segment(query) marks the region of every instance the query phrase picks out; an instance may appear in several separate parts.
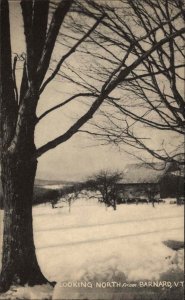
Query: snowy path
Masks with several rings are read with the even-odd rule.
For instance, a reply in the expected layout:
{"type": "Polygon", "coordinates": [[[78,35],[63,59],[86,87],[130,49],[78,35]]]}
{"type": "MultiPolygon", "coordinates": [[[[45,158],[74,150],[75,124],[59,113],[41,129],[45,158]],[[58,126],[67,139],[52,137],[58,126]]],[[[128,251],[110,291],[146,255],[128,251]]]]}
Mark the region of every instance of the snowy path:
{"type": "MultiPolygon", "coordinates": [[[[84,228],[94,227],[98,226],[99,228],[102,226],[106,226],[119,224],[132,223],[151,221],[157,220],[161,220],[161,221],[165,219],[176,219],[184,216],[182,215],[177,215],[175,216],[168,216],[161,218],[162,217],[149,218],[145,218],[137,220],[133,219],[129,220],[116,222],[112,223],[108,223],[90,224],[83,224],[79,226],[74,225],[70,226],[54,227],[48,228],[47,231],[54,231],[67,230],[84,228]]],[[[47,230],[44,227],[43,229],[35,230],[35,233],[39,232],[43,232],[47,230]]],[[[43,216],[43,214],[39,214],[39,216],[43,216]]],[[[37,218],[37,215],[36,216],[37,218]]]]}
{"type": "Polygon", "coordinates": [[[157,233],[167,232],[183,230],[182,220],[184,215],[179,215],[177,216],[172,216],[161,218],[158,217],[150,219],[136,220],[128,220],[120,222],[115,223],[101,224],[100,225],[94,224],[78,226],[77,227],[73,226],[54,228],[49,228],[46,230],[35,230],[35,237],[36,241],[37,249],[45,249],[53,247],[77,246],[83,243],[103,242],[109,240],[124,238],[126,238],[156,234],[157,233]],[[53,231],[49,239],[48,238],[48,231],[53,231]],[[88,238],[87,235],[87,228],[88,230],[88,238]]]}
{"type": "Polygon", "coordinates": [[[169,232],[183,230],[183,227],[178,227],[176,228],[168,229],[158,230],[147,232],[138,233],[123,235],[107,237],[107,238],[89,239],[83,241],[71,242],[64,243],[59,244],[55,244],[48,246],[48,245],[46,246],[38,247],[37,250],[52,248],[72,246],[77,246],[81,244],[87,243],[87,244],[91,243],[95,243],[99,242],[101,243],[105,241],[115,240],[118,239],[135,237],[144,236],[160,233],[165,232],[169,232]]]}

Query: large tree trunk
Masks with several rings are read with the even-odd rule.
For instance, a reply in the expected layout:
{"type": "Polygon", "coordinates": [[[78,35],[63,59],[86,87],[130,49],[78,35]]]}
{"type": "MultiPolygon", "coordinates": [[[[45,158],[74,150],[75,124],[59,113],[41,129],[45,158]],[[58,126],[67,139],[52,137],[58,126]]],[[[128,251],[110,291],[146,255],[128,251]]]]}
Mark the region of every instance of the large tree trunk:
{"type": "Polygon", "coordinates": [[[40,271],[36,257],[33,237],[32,214],[32,202],[34,181],[37,165],[37,161],[32,159],[29,152],[27,155],[20,156],[17,152],[13,154],[7,153],[2,153],[2,182],[4,197],[4,229],[2,263],[2,267],[0,281],[1,292],[7,290],[11,285],[16,284],[24,285],[25,284],[33,285],[46,283],[47,281],[40,271]]]}
{"type": "Polygon", "coordinates": [[[62,23],[71,6],[72,1],[60,1],[56,9],[53,14],[50,25],[48,24],[49,0],[33,1],[21,1],[26,47],[26,58],[20,90],[18,94],[15,79],[16,58],[12,69],[12,57],[10,31],[9,8],[8,0],[0,0],[0,59],[0,112],[1,116],[0,129],[0,142],[2,150],[1,161],[2,181],[4,201],[4,230],[3,243],[2,266],[0,277],[0,287],[1,291],[5,291],[13,284],[30,285],[46,283],[47,281],[40,271],[36,257],[33,236],[32,213],[32,208],[33,188],[37,165],[36,156],[36,151],[34,143],[34,134],[36,122],[36,109],[40,93],[40,88],[49,67],[50,61],[57,37],[62,23]]]}

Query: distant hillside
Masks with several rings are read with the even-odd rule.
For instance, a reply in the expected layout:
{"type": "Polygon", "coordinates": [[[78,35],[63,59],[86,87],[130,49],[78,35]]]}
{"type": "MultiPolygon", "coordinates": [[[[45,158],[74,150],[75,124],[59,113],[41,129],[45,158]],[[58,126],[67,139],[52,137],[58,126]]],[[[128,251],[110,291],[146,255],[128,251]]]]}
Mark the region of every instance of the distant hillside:
{"type": "MultiPolygon", "coordinates": [[[[35,179],[35,187],[41,187],[39,188],[46,186],[49,188],[48,186],[54,186],[59,185],[61,188],[62,184],[64,186],[72,185],[78,182],[66,181],[62,180],[58,181],[60,180],[47,180],[39,179],[35,179]]],[[[2,197],[2,188],[1,177],[0,180],[0,197],[2,197]]]]}
{"type": "Polygon", "coordinates": [[[35,179],[35,186],[55,185],[70,185],[76,183],[72,181],[58,180],[49,180],[39,179],[35,179]]]}
{"type": "MultiPolygon", "coordinates": [[[[36,179],[35,182],[33,200],[33,205],[35,205],[43,203],[51,202],[52,199],[57,199],[59,195],[59,189],[68,186],[75,184],[75,182],[63,181],[62,179],[61,181],[57,180],[48,180],[36,179]]],[[[3,209],[3,199],[2,188],[1,179],[0,181],[0,209],[3,209]]]]}
{"type": "MultiPolygon", "coordinates": [[[[39,179],[35,179],[35,186],[39,186],[52,185],[71,185],[77,183],[72,181],[58,180],[49,180],[39,179]]],[[[0,179],[0,191],[2,191],[2,187],[1,178],[0,179]]]]}

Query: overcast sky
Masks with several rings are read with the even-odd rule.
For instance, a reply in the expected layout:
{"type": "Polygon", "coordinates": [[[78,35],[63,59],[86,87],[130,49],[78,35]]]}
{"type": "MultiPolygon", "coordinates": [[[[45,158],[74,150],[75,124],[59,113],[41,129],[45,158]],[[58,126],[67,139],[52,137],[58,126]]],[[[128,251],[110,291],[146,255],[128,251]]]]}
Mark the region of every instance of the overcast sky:
{"type": "MultiPolygon", "coordinates": [[[[75,180],[80,180],[101,169],[117,169],[122,170],[127,163],[135,162],[135,159],[127,154],[121,149],[111,146],[103,146],[100,141],[97,141],[84,134],[77,134],[65,143],[52,150],[51,150],[39,158],[37,178],[50,179],[75,180]]],[[[36,145],[41,145],[53,138],[59,135],[68,128],[73,121],[77,116],[80,105],[77,101],[75,105],[66,107],[50,114],[39,123],[37,127],[35,136],[36,140],[36,145]]],[[[68,85],[63,86],[57,81],[53,81],[46,89],[39,102],[37,113],[38,115],[54,105],[64,100],[68,97],[68,91],[71,92],[72,86],[68,85]]],[[[24,37],[22,23],[22,18],[19,1],[12,1],[10,6],[11,20],[12,46],[13,52],[20,53],[24,52],[24,37]]],[[[149,137],[153,136],[151,143],[153,147],[157,146],[163,138],[163,136],[153,130],[149,129],[148,133],[149,137]]],[[[17,79],[19,83],[21,76],[21,63],[18,64],[17,79]]],[[[166,143],[170,142],[171,138],[168,133],[168,137],[165,135],[166,143]]]]}

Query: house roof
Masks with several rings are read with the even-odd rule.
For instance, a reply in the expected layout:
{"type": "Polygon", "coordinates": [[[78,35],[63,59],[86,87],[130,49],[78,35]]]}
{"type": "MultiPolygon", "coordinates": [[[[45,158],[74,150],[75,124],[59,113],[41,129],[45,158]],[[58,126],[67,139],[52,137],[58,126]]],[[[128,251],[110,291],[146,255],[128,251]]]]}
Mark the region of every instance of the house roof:
{"type": "Polygon", "coordinates": [[[137,164],[130,164],[126,165],[126,166],[123,173],[123,178],[120,182],[120,183],[127,184],[152,183],[156,183],[160,181],[160,180],[166,173],[170,169],[171,165],[167,164],[164,168],[164,163],[153,163],[149,164],[145,163],[141,163],[137,164]]]}

